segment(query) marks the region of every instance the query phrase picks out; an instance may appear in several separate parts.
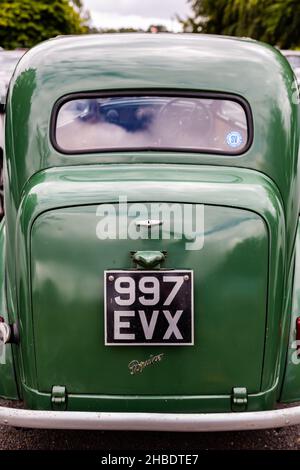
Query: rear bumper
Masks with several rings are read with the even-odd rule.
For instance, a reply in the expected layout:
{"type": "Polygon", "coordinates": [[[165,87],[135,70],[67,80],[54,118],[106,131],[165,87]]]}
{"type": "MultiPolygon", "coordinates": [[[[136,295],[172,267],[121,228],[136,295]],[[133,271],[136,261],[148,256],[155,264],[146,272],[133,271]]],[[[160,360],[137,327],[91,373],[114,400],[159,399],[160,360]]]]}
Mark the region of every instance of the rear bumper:
{"type": "Polygon", "coordinates": [[[300,405],[289,408],[268,411],[233,413],[182,414],[176,413],[128,413],[53,411],[42,411],[18,409],[6,407],[0,407],[0,425],[5,425],[18,427],[37,428],[103,430],[125,430],[135,431],[139,430],[152,431],[204,432],[219,431],[232,431],[274,428],[300,424],[300,405]]]}

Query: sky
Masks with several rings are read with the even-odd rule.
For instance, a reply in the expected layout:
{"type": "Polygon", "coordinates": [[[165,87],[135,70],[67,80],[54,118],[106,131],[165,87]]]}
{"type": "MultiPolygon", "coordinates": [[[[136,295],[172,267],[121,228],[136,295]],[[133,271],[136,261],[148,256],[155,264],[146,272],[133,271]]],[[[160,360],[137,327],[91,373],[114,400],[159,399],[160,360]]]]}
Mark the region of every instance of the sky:
{"type": "Polygon", "coordinates": [[[84,4],[91,14],[93,25],[99,28],[115,28],[128,27],[146,29],[152,24],[163,24],[167,26],[169,30],[177,32],[181,30],[181,26],[176,19],[176,14],[184,18],[189,15],[191,10],[187,0],[84,0],[84,4]]]}

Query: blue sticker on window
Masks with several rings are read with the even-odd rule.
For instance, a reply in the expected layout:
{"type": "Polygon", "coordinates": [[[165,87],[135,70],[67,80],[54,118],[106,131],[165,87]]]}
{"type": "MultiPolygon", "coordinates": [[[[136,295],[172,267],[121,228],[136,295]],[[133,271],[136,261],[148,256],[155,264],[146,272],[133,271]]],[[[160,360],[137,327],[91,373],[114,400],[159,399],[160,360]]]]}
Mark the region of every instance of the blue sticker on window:
{"type": "Polygon", "coordinates": [[[243,138],[241,134],[237,131],[233,131],[229,133],[228,133],[226,137],[226,141],[229,146],[233,148],[235,148],[240,147],[243,142],[243,138]]]}

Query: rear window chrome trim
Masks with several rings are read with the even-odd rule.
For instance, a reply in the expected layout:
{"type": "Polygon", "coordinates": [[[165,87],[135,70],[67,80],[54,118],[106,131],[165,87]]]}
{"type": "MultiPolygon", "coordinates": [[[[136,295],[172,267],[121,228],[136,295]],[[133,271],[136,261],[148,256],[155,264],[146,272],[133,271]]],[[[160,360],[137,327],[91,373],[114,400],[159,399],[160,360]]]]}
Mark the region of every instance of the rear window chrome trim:
{"type": "Polygon", "coordinates": [[[237,94],[222,92],[194,91],[192,90],[188,91],[175,89],[170,90],[162,89],[142,89],[126,89],[71,93],[63,96],[56,101],[52,110],[50,122],[50,140],[53,147],[58,153],[65,155],[76,155],[99,154],[116,153],[145,152],[177,153],[206,154],[220,156],[235,157],[243,155],[249,150],[252,145],[254,137],[254,128],[252,111],[249,102],[243,97],[237,94]],[[114,147],[98,149],[70,150],[66,150],[59,145],[56,138],[57,121],[59,112],[62,106],[68,102],[75,100],[117,97],[139,97],[144,95],[151,96],[164,97],[183,98],[187,97],[192,98],[197,98],[223,100],[234,102],[240,105],[245,113],[247,125],[247,141],[244,147],[240,150],[227,152],[208,149],[202,149],[180,148],[180,149],[164,147],[144,147],[120,148],[114,147]]]}

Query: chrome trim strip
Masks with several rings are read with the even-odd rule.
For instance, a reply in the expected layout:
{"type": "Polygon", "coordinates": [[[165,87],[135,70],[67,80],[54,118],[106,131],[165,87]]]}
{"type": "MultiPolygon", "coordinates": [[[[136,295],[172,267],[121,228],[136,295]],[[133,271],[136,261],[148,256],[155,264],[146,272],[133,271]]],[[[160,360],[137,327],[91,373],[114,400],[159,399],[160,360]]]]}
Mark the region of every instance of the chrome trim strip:
{"type": "Polygon", "coordinates": [[[0,425],[33,428],[102,430],[118,430],[135,431],[139,430],[154,431],[202,432],[223,431],[236,431],[275,428],[300,424],[300,405],[295,407],[266,411],[235,413],[182,414],[176,413],[128,413],[53,411],[27,410],[4,407],[0,407],[0,425]]]}

